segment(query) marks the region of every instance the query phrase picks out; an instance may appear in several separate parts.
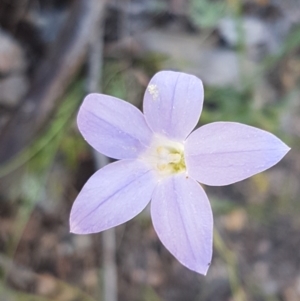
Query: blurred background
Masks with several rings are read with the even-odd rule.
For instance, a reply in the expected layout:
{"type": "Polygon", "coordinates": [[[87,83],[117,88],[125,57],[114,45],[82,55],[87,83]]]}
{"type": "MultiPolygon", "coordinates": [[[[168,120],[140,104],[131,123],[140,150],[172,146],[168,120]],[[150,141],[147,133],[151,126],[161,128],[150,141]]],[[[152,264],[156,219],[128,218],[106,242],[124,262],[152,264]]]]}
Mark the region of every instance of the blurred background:
{"type": "Polygon", "coordinates": [[[0,0],[0,301],[117,301],[283,301],[300,301],[300,182],[300,0],[55,0],[0,0]],[[292,148],[285,158],[273,168],[244,181],[225,187],[204,187],[212,204],[215,222],[214,254],[211,266],[206,277],[188,270],[172,257],[157,238],[147,209],[135,219],[113,230],[98,234],[80,236],[69,233],[69,214],[73,201],[85,182],[105,160],[99,161],[78,132],[75,120],[77,111],[84,96],[90,92],[98,91],[124,99],[141,108],[144,90],[153,74],[162,69],[178,70],[201,77],[205,86],[205,103],[199,126],[214,121],[227,120],[245,123],[272,132],[292,148]]]}

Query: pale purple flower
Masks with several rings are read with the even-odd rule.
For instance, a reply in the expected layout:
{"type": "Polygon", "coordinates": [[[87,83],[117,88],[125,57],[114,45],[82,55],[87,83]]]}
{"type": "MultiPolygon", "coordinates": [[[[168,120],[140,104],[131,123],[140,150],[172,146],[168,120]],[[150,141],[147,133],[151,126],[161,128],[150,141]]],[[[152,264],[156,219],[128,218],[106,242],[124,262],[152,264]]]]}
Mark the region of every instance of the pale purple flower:
{"type": "Polygon", "coordinates": [[[91,94],[86,97],[80,109],[77,120],[79,129],[83,136],[91,146],[101,153],[109,157],[120,160],[106,166],[95,173],[87,182],[73,204],[70,220],[71,233],[83,234],[99,232],[121,224],[131,219],[141,212],[151,200],[151,216],[156,233],[167,249],[186,267],[205,275],[211,262],[212,252],[213,218],[210,204],[204,191],[198,182],[208,185],[220,186],[235,183],[267,169],[282,159],[289,149],[280,139],[265,131],[235,122],[216,122],[205,125],[191,133],[198,122],[202,110],[204,93],[201,80],[194,76],[177,72],[163,71],[158,73],[151,79],[144,96],[144,115],[133,105],[111,96],[99,94],[91,94]]]}

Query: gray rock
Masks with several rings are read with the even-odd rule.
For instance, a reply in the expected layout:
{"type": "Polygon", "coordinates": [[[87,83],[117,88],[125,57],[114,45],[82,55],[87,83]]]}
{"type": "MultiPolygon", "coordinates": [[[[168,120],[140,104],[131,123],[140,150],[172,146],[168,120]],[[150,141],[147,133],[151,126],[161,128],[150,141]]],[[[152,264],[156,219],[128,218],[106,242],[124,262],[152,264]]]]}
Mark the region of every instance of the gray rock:
{"type": "Polygon", "coordinates": [[[268,24],[257,18],[253,17],[247,17],[237,20],[228,17],[221,20],[220,21],[217,27],[220,35],[229,46],[234,47],[238,46],[239,43],[244,43],[248,51],[252,57],[262,56],[262,54],[269,53],[273,53],[277,51],[279,46],[278,40],[275,35],[268,26],[268,24]]]}
{"type": "Polygon", "coordinates": [[[261,290],[265,296],[273,296],[277,294],[278,294],[280,288],[278,282],[274,279],[270,273],[268,264],[265,262],[259,261],[254,264],[253,269],[253,279],[256,279],[261,285],[260,290],[261,288],[261,290]]]}
{"type": "Polygon", "coordinates": [[[37,29],[39,33],[41,40],[46,43],[50,43],[54,41],[57,37],[67,17],[67,12],[62,9],[53,9],[55,8],[45,10],[41,10],[37,7],[33,8],[27,15],[27,20],[34,25],[37,29]]]}
{"type": "Polygon", "coordinates": [[[289,100],[287,104],[288,106],[288,110],[282,114],[281,120],[282,122],[282,127],[284,131],[290,135],[297,137],[300,137],[300,121],[299,117],[300,111],[300,105],[299,100],[300,94],[300,90],[296,90],[292,92],[294,93],[290,93],[289,98],[289,100]]]}
{"type": "Polygon", "coordinates": [[[219,86],[221,87],[232,86],[237,88],[243,86],[243,80],[253,77],[257,69],[258,63],[244,56],[240,57],[238,52],[230,49],[221,48],[208,41],[200,34],[188,35],[184,32],[174,32],[170,30],[158,30],[152,29],[136,37],[136,41],[140,44],[142,49],[146,52],[163,54],[165,58],[161,68],[165,69],[178,70],[193,74],[201,78],[205,84],[213,86],[219,86]]]}
{"type": "Polygon", "coordinates": [[[4,74],[7,73],[24,71],[25,70],[27,65],[26,62],[24,54],[21,47],[17,41],[15,40],[9,35],[2,30],[0,28],[0,73],[4,74]]]}
{"type": "Polygon", "coordinates": [[[300,22],[300,7],[299,0],[271,0],[270,2],[274,5],[278,7],[279,7],[280,10],[291,23],[295,24],[299,24],[300,22]]]}
{"type": "Polygon", "coordinates": [[[12,75],[1,80],[0,81],[0,104],[5,105],[3,106],[11,107],[16,106],[19,102],[25,95],[28,91],[29,87],[29,84],[27,79],[24,75],[20,74],[21,75],[15,74],[17,75],[12,75]]]}
{"type": "Polygon", "coordinates": [[[254,62],[243,57],[239,57],[238,53],[236,51],[219,48],[213,48],[205,51],[201,54],[200,59],[197,65],[198,70],[194,70],[196,75],[197,75],[202,79],[204,83],[211,86],[215,86],[222,87],[231,86],[237,88],[241,87],[244,84],[243,81],[253,77],[257,69],[257,64],[254,62]]]}

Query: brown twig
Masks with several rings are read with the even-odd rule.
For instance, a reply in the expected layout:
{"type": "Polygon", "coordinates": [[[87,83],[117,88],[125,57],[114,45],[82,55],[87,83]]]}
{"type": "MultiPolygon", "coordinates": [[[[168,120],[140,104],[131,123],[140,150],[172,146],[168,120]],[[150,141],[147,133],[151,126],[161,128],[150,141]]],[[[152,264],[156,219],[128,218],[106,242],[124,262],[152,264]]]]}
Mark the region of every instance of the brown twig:
{"type": "MultiPolygon", "coordinates": [[[[114,228],[102,233],[103,252],[103,301],[117,301],[117,294],[118,293],[117,282],[116,250],[116,241],[114,228]]],[[[88,74],[87,87],[86,89],[88,93],[96,92],[100,92],[100,85],[102,76],[103,60],[103,38],[104,34],[103,29],[103,24],[99,23],[98,27],[99,29],[99,33],[91,38],[88,57],[88,74]]],[[[94,150],[95,166],[99,169],[108,164],[110,159],[94,150]]]]}

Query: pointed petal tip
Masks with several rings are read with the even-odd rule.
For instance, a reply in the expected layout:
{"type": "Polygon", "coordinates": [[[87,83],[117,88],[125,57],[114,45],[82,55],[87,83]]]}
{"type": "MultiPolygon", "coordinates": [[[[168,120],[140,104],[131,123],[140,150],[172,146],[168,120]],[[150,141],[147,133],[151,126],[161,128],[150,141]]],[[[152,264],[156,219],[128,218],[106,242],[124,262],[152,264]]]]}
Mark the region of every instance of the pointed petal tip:
{"type": "Polygon", "coordinates": [[[208,267],[204,272],[200,273],[201,274],[204,276],[206,276],[208,271],[208,267]]]}
{"type": "Polygon", "coordinates": [[[79,225],[74,225],[70,224],[70,233],[73,234],[79,235],[92,234],[101,232],[105,230],[104,228],[104,230],[100,230],[91,228],[83,228],[79,225]]]}
{"type": "Polygon", "coordinates": [[[282,141],[280,139],[281,145],[281,147],[278,147],[278,154],[281,154],[278,157],[278,161],[274,163],[271,167],[275,165],[283,159],[291,149],[289,146],[282,141]]]}
{"type": "Polygon", "coordinates": [[[292,148],[287,145],[285,143],[284,146],[285,154],[287,154],[291,149],[292,148]]]}
{"type": "Polygon", "coordinates": [[[210,264],[206,265],[208,266],[202,267],[204,266],[196,268],[192,268],[190,269],[198,273],[199,274],[204,275],[202,276],[206,276],[208,272],[208,270],[210,266],[210,264]]]}
{"type": "Polygon", "coordinates": [[[201,260],[198,257],[199,261],[197,262],[189,263],[183,262],[183,261],[179,259],[175,256],[176,259],[184,266],[190,270],[199,274],[206,276],[210,267],[211,263],[211,262],[207,257],[206,261],[201,260]],[[206,262],[208,263],[205,263],[206,262]]]}
{"type": "Polygon", "coordinates": [[[208,272],[209,266],[207,268],[199,270],[198,273],[204,276],[206,276],[208,272]]]}
{"type": "Polygon", "coordinates": [[[86,233],[80,229],[81,228],[77,226],[79,225],[74,225],[70,219],[70,233],[79,235],[82,234],[88,234],[86,233]]]}

